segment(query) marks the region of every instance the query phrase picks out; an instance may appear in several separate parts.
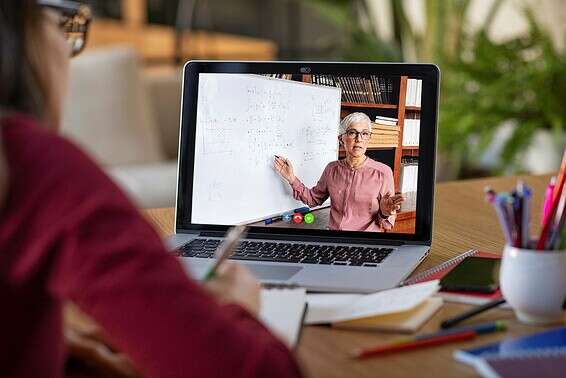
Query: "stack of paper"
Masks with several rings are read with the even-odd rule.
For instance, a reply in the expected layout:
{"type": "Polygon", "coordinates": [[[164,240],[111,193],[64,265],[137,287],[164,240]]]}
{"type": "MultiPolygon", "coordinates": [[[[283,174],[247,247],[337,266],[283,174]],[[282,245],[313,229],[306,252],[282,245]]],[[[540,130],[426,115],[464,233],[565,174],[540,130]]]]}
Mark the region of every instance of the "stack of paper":
{"type": "Polygon", "coordinates": [[[367,295],[343,294],[307,294],[308,309],[305,324],[331,324],[335,327],[378,330],[386,330],[404,332],[415,332],[442,306],[442,298],[431,298],[439,289],[439,280],[402,287],[367,295]]]}

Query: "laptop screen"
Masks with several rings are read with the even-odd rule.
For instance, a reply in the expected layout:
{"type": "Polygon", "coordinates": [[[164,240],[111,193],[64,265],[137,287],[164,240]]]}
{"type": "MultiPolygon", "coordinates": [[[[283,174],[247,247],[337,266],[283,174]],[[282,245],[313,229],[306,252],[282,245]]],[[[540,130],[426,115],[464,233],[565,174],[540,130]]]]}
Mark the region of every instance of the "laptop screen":
{"type": "Polygon", "coordinates": [[[335,232],[416,234],[419,184],[419,161],[421,157],[422,129],[436,127],[422,117],[423,91],[423,78],[413,74],[326,74],[268,73],[256,74],[244,73],[200,72],[198,76],[194,138],[194,152],[193,169],[183,221],[196,225],[227,226],[241,224],[274,230],[291,229],[297,232],[320,230],[335,232]]]}

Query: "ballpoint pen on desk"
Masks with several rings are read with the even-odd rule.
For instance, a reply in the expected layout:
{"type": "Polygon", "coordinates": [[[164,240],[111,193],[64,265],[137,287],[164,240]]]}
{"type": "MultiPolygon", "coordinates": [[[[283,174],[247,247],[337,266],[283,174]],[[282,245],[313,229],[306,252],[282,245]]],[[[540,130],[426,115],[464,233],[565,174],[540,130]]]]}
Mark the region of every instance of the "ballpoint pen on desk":
{"type": "Polygon", "coordinates": [[[481,313],[493,308],[497,307],[506,302],[506,299],[497,299],[480,306],[475,307],[463,313],[451,318],[444,320],[441,324],[441,328],[445,329],[450,328],[457,324],[474,316],[481,313]]]}
{"type": "Polygon", "coordinates": [[[425,347],[438,345],[450,342],[467,340],[475,338],[477,335],[491,333],[506,330],[505,322],[499,321],[485,323],[449,330],[445,330],[434,333],[399,338],[389,343],[374,347],[359,349],[352,352],[352,357],[357,358],[363,358],[406,350],[410,350],[425,347]]]}
{"type": "Polygon", "coordinates": [[[247,231],[247,227],[239,225],[229,229],[224,240],[216,252],[216,259],[214,263],[204,276],[202,280],[207,281],[215,277],[218,267],[227,259],[233,254],[236,247],[240,240],[244,236],[247,231]]]}

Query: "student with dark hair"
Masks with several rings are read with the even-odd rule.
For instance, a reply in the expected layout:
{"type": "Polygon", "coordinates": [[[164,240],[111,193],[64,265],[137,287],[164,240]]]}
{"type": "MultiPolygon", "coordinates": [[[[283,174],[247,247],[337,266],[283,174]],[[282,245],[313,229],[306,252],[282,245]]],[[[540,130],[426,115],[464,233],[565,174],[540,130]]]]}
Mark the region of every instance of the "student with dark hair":
{"type": "Polygon", "coordinates": [[[62,375],[66,355],[62,317],[64,301],[71,300],[100,324],[112,345],[129,356],[142,375],[153,377],[294,377],[300,374],[290,351],[256,320],[259,304],[259,283],[242,265],[229,264],[204,288],[188,278],[175,257],[166,251],[159,237],[122,193],[92,161],[75,146],[57,135],[66,85],[69,55],[78,53],[84,45],[90,16],[88,8],[71,1],[43,0],[0,0],[0,300],[2,307],[0,314],[0,375],[8,377],[57,377],[62,375]]]}

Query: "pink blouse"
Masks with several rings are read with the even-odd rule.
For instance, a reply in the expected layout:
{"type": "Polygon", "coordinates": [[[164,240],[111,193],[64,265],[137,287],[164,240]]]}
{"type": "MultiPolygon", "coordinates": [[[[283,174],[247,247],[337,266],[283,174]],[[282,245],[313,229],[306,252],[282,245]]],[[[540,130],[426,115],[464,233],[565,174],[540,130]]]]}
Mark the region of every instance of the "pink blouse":
{"type": "Polygon", "coordinates": [[[329,229],[334,230],[363,231],[380,231],[392,229],[396,218],[395,214],[386,218],[380,217],[379,206],[380,199],[388,192],[392,197],[395,193],[394,182],[392,171],[387,165],[373,160],[368,157],[359,168],[353,169],[343,160],[335,161],[328,164],[324,170],[321,177],[315,187],[309,190],[297,177],[291,186],[294,198],[301,201],[311,207],[319,206],[330,197],[331,203],[329,229]]]}

